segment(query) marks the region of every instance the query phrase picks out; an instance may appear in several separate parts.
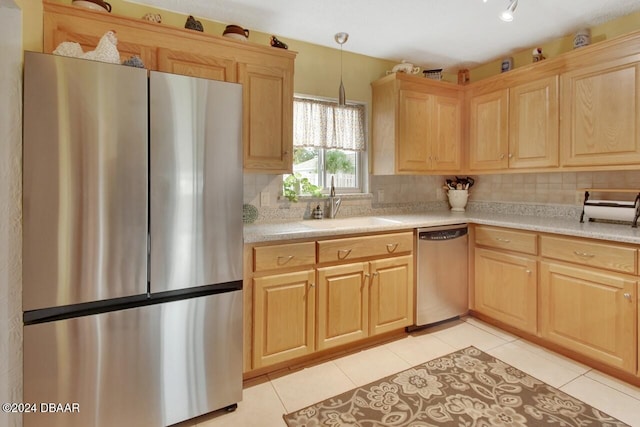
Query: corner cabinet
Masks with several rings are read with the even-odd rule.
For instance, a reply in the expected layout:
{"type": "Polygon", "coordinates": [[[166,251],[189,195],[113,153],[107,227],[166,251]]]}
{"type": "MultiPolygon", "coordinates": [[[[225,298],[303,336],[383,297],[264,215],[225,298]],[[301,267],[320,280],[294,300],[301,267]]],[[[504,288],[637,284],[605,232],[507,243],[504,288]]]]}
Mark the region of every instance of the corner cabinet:
{"type": "Polygon", "coordinates": [[[512,86],[497,90],[488,91],[481,83],[471,90],[469,101],[469,167],[471,171],[485,171],[492,170],[549,168],[558,166],[559,150],[558,75],[552,75],[524,83],[512,82],[504,82],[512,86]]]}
{"type": "Polygon", "coordinates": [[[372,105],[372,129],[373,173],[381,175],[396,174],[423,174],[454,173],[462,169],[462,124],[463,88],[452,84],[399,73],[395,73],[372,83],[373,100],[372,105]]]}
{"type": "Polygon", "coordinates": [[[44,1],[44,53],[50,53],[63,41],[79,42],[84,50],[93,50],[105,31],[114,30],[118,38],[118,49],[123,60],[137,54],[148,69],[222,81],[240,83],[243,87],[243,133],[244,171],[275,174],[292,172],[293,128],[293,80],[295,52],[231,39],[224,37],[153,23],[143,20],[102,13],[67,5],[44,1]]]}
{"type": "Polygon", "coordinates": [[[537,334],[537,262],[535,258],[537,251],[537,238],[535,234],[483,226],[477,226],[474,230],[475,239],[474,260],[474,310],[526,332],[533,334],[537,334]]]}

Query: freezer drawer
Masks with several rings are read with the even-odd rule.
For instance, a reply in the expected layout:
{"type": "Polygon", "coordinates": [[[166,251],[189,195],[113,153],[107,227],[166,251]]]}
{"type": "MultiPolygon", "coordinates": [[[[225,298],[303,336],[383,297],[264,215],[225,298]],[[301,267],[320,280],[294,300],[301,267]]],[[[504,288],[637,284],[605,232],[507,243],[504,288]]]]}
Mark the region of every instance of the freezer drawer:
{"type": "Polygon", "coordinates": [[[242,290],[225,293],[41,324],[27,325],[24,329],[24,402],[78,403],[80,413],[25,413],[24,426],[72,427],[154,426],[167,426],[241,401],[242,392],[242,290]]]}

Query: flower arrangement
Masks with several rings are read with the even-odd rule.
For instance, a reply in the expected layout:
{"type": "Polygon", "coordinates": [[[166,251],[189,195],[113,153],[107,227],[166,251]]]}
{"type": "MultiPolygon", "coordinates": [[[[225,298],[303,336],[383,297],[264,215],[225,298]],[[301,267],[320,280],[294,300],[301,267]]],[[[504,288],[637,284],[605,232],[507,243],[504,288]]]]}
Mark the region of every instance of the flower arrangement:
{"type": "Polygon", "coordinates": [[[464,178],[456,177],[455,176],[455,180],[447,179],[445,181],[445,185],[443,188],[446,190],[468,190],[474,185],[475,181],[473,178],[469,177],[464,178]]]}

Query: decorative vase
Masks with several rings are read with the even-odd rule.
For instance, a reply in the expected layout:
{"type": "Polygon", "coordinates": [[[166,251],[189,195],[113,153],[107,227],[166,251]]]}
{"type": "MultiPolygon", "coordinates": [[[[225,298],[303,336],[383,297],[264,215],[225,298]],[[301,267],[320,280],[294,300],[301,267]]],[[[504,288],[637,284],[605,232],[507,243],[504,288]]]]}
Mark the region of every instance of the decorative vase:
{"type": "Polygon", "coordinates": [[[468,197],[468,190],[459,190],[449,189],[448,194],[449,203],[451,207],[451,211],[456,212],[464,212],[467,203],[468,197]]]}

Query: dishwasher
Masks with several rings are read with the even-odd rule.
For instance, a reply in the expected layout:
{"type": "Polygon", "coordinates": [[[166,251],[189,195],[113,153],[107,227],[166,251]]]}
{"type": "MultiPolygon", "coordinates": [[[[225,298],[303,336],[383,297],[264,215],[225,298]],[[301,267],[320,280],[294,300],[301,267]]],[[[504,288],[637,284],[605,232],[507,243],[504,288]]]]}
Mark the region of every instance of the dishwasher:
{"type": "Polygon", "coordinates": [[[467,224],[457,224],[448,226],[421,228],[416,230],[417,238],[417,280],[416,303],[416,317],[415,326],[407,329],[412,330],[425,326],[451,319],[464,315],[468,312],[468,231],[467,224]]]}

